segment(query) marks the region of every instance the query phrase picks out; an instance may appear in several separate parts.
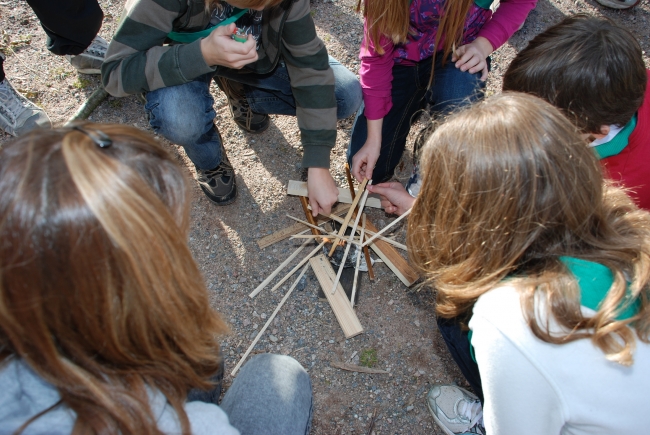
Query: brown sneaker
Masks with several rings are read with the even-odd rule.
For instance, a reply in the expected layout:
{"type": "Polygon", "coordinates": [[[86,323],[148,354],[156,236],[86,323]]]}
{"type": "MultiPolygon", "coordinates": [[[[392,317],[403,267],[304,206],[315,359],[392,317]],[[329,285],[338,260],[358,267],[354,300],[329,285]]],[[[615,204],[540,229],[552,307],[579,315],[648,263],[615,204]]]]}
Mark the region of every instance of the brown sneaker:
{"type": "Polygon", "coordinates": [[[245,96],[243,84],[223,77],[215,76],[214,80],[217,85],[227,96],[230,110],[236,124],[241,128],[252,134],[260,133],[266,130],[270,123],[269,115],[256,113],[252,111],[245,96]]]}

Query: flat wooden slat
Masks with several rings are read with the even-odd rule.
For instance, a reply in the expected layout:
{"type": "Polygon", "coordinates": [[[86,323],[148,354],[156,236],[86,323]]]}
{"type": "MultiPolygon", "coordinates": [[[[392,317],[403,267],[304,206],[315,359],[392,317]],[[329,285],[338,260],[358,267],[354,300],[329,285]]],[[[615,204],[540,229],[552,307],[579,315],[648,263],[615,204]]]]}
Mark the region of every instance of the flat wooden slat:
{"type": "Polygon", "coordinates": [[[329,293],[332,286],[336,275],[326,255],[322,254],[310,259],[310,263],[313,270],[341,327],[346,338],[350,338],[363,332],[363,328],[347,297],[343,288],[339,283],[336,290],[333,294],[329,293]]]}
{"type": "MultiPolygon", "coordinates": [[[[290,237],[291,236],[299,233],[304,230],[309,230],[306,226],[300,223],[297,223],[261,238],[257,242],[258,246],[262,249],[290,237]]],[[[332,214],[336,215],[344,212],[348,210],[351,204],[339,204],[332,210],[332,214]]],[[[319,215],[316,220],[320,224],[332,219],[326,216],[319,215]]]]}
{"type": "MultiPolygon", "coordinates": [[[[307,183],[293,180],[290,180],[288,184],[287,193],[288,195],[303,196],[308,196],[307,191],[307,183]]],[[[342,188],[338,188],[339,192],[338,200],[340,203],[351,204],[353,200],[349,191],[342,188]]],[[[370,194],[365,205],[373,208],[382,208],[379,196],[375,194],[370,194]]]]}

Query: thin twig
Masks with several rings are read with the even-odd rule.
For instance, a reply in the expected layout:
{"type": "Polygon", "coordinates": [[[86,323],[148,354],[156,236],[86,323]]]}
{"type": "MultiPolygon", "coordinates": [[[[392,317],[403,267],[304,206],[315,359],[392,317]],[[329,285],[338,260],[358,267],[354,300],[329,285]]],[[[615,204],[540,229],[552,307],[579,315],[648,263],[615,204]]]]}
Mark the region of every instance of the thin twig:
{"type": "Polygon", "coordinates": [[[270,324],[284,304],[295,288],[299,282],[309,266],[308,263],[302,270],[298,277],[287,292],[265,324],[255,338],[249,347],[246,352],[232,371],[231,375],[234,376],[259,340],[270,324]]]}
{"type": "Polygon", "coordinates": [[[385,227],[369,239],[368,240],[364,242],[362,246],[366,246],[368,245],[390,228],[406,217],[410,214],[412,209],[408,209],[407,211],[385,227]]]}

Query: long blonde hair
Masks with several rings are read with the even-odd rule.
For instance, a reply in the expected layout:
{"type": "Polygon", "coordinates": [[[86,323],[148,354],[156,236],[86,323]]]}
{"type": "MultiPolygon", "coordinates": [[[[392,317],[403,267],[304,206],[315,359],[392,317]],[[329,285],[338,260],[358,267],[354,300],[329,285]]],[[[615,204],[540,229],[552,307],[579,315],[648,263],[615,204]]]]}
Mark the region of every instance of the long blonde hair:
{"type": "MultiPolygon", "coordinates": [[[[410,6],[411,0],[364,0],[362,9],[362,0],[358,0],[356,11],[362,13],[367,25],[367,33],[365,37],[371,41],[378,54],[384,54],[384,50],[380,43],[381,36],[385,36],[392,40],[394,44],[406,42],[410,24],[410,6]]],[[[461,46],[465,21],[473,0],[446,0],[436,35],[435,42],[436,52],[442,52],[443,65],[449,57],[455,47],[461,46]],[[444,42],[443,47],[439,49],[439,43],[444,35],[444,42]]]]}
{"type": "MultiPolygon", "coordinates": [[[[208,378],[219,369],[219,348],[216,337],[228,329],[210,306],[202,277],[187,246],[189,194],[181,167],[148,135],[132,127],[87,124],[84,129],[104,131],[113,141],[112,145],[102,149],[80,131],[62,129],[33,132],[1,148],[0,155],[0,359],[21,358],[42,378],[58,389],[62,403],[76,413],[73,434],[157,434],[156,417],[152,415],[145,385],[162,392],[178,415],[183,433],[190,434],[190,426],[183,405],[190,387],[209,388],[208,378]]],[[[47,409],[24,424],[21,431],[47,409]]]]}
{"type": "Polygon", "coordinates": [[[523,94],[506,93],[489,99],[455,115],[436,130],[422,152],[423,186],[408,223],[408,244],[411,257],[437,291],[436,314],[446,318],[467,315],[479,296],[502,283],[506,277],[516,277],[510,283],[521,290],[522,306],[530,327],[539,338],[549,343],[563,343],[589,337],[612,361],[631,365],[636,336],[647,344],[650,330],[650,214],[637,209],[622,190],[604,186],[599,164],[574,127],[556,108],[538,98],[523,94]],[[594,317],[584,317],[580,309],[580,294],[575,279],[559,260],[559,256],[570,256],[599,263],[611,269],[616,279],[594,317]],[[550,315],[569,332],[563,335],[551,334],[547,323],[538,321],[535,310],[535,300],[540,297],[546,301],[550,315]],[[626,320],[615,320],[626,297],[627,276],[630,280],[629,292],[639,303],[639,313],[626,320]]]}

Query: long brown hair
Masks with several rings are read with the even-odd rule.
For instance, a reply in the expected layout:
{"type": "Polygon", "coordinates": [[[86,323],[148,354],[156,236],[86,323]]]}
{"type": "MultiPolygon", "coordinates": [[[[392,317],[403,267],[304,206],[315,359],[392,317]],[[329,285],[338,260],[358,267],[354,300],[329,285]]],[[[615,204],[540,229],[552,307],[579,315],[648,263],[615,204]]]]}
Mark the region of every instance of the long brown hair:
{"type": "MultiPolygon", "coordinates": [[[[362,9],[362,0],[358,0],[356,11],[362,12],[367,24],[367,33],[365,37],[371,41],[378,54],[384,54],[384,50],[380,43],[381,36],[386,36],[396,44],[406,42],[407,35],[410,27],[410,6],[411,0],[364,0],[362,9]]],[[[465,21],[473,0],[447,0],[444,5],[435,39],[436,52],[442,52],[443,65],[449,57],[455,47],[461,46],[465,21]],[[444,43],[442,48],[437,47],[444,35],[444,43]]]]}
{"type": "Polygon", "coordinates": [[[19,357],[60,393],[62,403],[77,414],[73,434],[159,434],[155,417],[151,413],[145,385],[161,391],[176,411],[184,434],[191,432],[183,404],[190,387],[209,388],[208,378],[219,368],[217,335],[226,332],[226,326],[211,308],[202,278],[187,245],[189,195],[186,181],[180,166],[148,135],[132,127],[87,124],[86,130],[100,129],[112,139],[112,146],[101,148],[82,132],[66,129],[39,131],[24,136],[0,149],[0,361],[19,357]]]}
{"type": "Polygon", "coordinates": [[[521,290],[522,306],[532,331],[542,340],[552,343],[564,343],[588,336],[611,360],[630,365],[635,342],[631,326],[640,340],[647,342],[650,329],[650,214],[637,209],[622,190],[604,186],[600,168],[594,154],[581,139],[575,127],[553,106],[531,95],[507,93],[489,99],[455,115],[436,130],[425,146],[422,158],[423,186],[408,223],[408,244],[411,258],[437,290],[436,313],[447,318],[468,314],[479,296],[502,283],[506,277],[518,277],[508,282],[521,290]],[[571,256],[603,264],[613,271],[615,280],[606,298],[592,318],[581,315],[578,284],[560,261],[558,256],[571,256]],[[535,297],[546,300],[551,315],[569,332],[563,335],[550,334],[548,324],[539,324],[535,314],[535,297]],[[631,280],[630,293],[639,303],[639,313],[627,320],[615,320],[626,293],[626,276],[631,280]]]}

